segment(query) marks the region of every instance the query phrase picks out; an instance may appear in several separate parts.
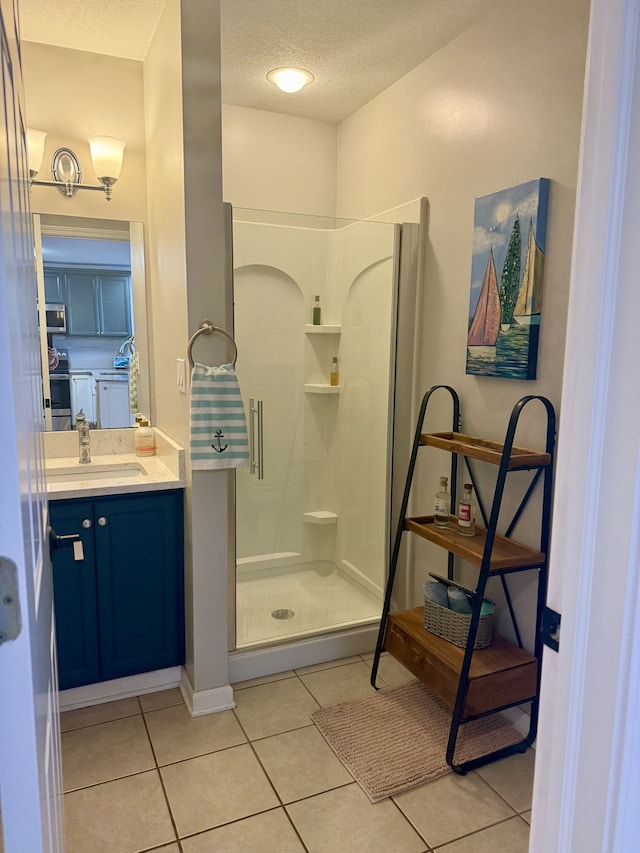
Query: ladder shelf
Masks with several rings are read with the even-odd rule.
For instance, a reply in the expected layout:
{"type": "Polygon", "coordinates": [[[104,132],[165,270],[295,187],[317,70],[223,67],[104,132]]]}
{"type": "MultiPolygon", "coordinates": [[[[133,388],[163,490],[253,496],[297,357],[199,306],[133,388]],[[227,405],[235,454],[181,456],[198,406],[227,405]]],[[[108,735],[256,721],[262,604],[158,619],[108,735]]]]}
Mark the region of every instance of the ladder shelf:
{"type": "Polygon", "coordinates": [[[513,408],[503,443],[460,433],[460,407],[458,395],[451,386],[437,385],[425,394],[420,408],[392,555],[379,633],[372,668],[371,683],[375,688],[381,652],[386,650],[435,692],[453,712],[445,760],[460,775],[473,768],[528,748],[536,737],[539,707],[540,670],[542,647],[539,629],[546,596],[555,434],[555,412],[548,398],[537,395],[523,397],[513,408]],[[402,539],[404,533],[413,533],[448,551],[448,578],[453,581],[455,556],[463,559],[478,569],[477,583],[471,597],[471,620],[465,648],[460,648],[424,628],[422,607],[391,613],[391,601],[402,539]],[[448,529],[436,528],[433,516],[406,517],[418,451],[424,446],[451,452],[451,501],[455,507],[458,455],[463,458],[474,486],[485,526],[476,525],[476,533],[472,538],[458,534],[454,515],[448,529]],[[461,764],[455,762],[455,749],[460,727],[470,720],[524,703],[531,702],[530,726],[527,735],[517,743],[461,764]],[[474,650],[486,584],[490,577],[500,577],[518,644],[495,634],[489,648],[474,650]],[[534,650],[530,652],[524,649],[506,581],[507,574],[532,570],[537,575],[537,596],[534,650]],[[522,410],[534,401],[541,403],[546,413],[546,445],[544,451],[515,446],[514,437],[522,410]],[[532,470],[534,475],[526,493],[504,533],[496,532],[508,472],[532,470]],[[541,478],[543,482],[539,549],[515,541],[511,535],[541,478]],[[453,405],[452,431],[448,432],[422,432],[431,394],[440,390],[449,392],[453,405]],[[489,516],[485,513],[470,460],[498,466],[489,516]]]}

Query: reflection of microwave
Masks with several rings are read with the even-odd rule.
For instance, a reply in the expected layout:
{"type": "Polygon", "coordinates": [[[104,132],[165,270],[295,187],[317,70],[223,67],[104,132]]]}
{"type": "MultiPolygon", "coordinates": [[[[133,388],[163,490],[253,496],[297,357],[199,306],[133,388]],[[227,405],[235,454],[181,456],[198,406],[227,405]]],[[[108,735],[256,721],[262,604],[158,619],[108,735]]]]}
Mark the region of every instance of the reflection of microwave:
{"type": "Polygon", "coordinates": [[[55,304],[49,303],[45,305],[46,317],[46,329],[47,333],[60,334],[66,334],[66,313],[64,304],[55,304]]]}

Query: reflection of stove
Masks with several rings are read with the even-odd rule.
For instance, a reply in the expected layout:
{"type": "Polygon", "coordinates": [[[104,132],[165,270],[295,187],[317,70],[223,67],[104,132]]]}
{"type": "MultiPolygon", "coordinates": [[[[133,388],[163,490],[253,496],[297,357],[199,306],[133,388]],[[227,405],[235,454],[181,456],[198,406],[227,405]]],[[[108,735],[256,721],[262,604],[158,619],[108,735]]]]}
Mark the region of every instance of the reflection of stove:
{"type": "Polygon", "coordinates": [[[70,387],[69,366],[68,355],[66,351],[58,351],[59,364],[49,374],[50,384],[52,427],[53,431],[67,430],[71,429],[70,387]]]}

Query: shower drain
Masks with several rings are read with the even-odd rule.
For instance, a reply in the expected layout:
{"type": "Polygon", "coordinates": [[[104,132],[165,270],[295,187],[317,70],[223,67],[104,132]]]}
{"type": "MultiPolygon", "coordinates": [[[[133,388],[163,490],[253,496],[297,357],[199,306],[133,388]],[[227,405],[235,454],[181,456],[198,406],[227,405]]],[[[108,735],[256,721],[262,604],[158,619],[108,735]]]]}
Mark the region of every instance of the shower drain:
{"type": "Polygon", "coordinates": [[[281,608],[273,611],[271,615],[274,619],[283,620],[289,619],[293,618],[295,614],[293,610],[285,608],[281,608]]]}

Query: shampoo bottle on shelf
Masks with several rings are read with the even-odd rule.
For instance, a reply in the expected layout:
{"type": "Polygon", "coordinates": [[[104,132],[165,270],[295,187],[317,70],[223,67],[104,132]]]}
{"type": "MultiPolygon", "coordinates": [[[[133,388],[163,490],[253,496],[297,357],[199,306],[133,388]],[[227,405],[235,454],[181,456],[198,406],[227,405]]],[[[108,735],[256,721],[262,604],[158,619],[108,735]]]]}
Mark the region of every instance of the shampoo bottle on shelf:
{"type": "Polygon", "coordinates": [[[468,536],[474,536],[476,531],[475,525],[476,515],[476,503],[473,494],[473,488],[471,484],[464,484],[464,493],[458,504],[458,531],[461,535],[468,536]]]}
{"type": "Polygon", "coordinates": [[[440,479],[440,487],[435,496],[434,517],[434,523],[436,528],[448,528],[450,520],[450,503],[451,499],[447,490],[448,482],[448,477],[442,476],[440,479]]]}
{"type": "Polygon", "coordinates": [[[336,387],[334,386],[339,386],[340,382],[339,378],[338,357],[333,357],[331,366],[330,375],[330,385],[336,387]]]}
{"type": "Polygon", "coordinates": [[[139,428],[135,430],[135,452],[137,456],[148,456],[155,455],[155,434],[153,430],[149,425],[149,421],[142,418],[139,428]]]}
{"type": "Polygon", "coordinates": [[[321,325],[321,307],[319,294],[315,296],[315,301],[313,305],[312,316],[312,325],[321,325]]]}

